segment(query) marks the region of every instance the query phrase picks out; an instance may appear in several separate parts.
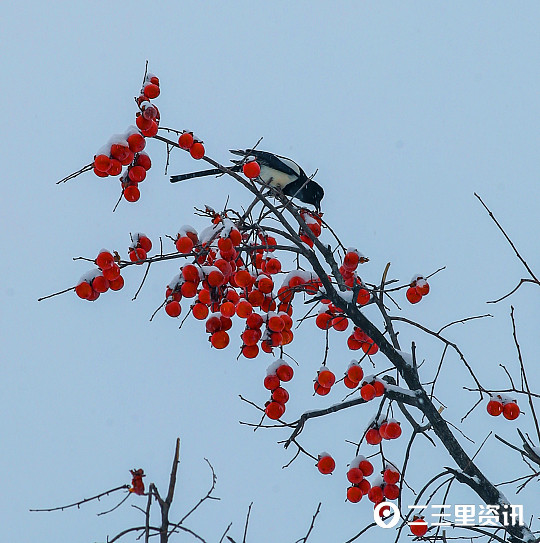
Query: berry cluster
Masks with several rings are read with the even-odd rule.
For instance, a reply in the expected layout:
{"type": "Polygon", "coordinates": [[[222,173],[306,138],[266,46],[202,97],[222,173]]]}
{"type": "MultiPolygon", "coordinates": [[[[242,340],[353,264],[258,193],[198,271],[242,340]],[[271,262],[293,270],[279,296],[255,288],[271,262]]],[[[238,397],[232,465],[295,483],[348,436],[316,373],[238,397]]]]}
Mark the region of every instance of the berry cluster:
{"type": "Polygon", "coordinates": [[[358,361],[352,360],[349,365],[346,373],[344,379],[344,383],[347,388],[352,389],[356,388],[362,380],[364,376],[364,373],[358,361]]]}
{"type": "Polygon", "coordinates": [[[500,395],[496,395],[491,398],[487,405],[487,411],[490,415],[495,416],[499,416],[501,413],[508,420],[513,420],[517,419],[520,413],[520,409],[515,399],[511,399],[500,395]]]}
{"type": "Polygon", "coordinates": [[[430,289],[429,285],[426,280],[422,275],[415,275],[412,279],[409,287],[406,292],[406,296],[408,300],[411,304],[415,304],[419,302],[423,297],[429,293],[430,289]]]}
{"type": "Polygon", "coordinates": [[[370,377],[363,381],[360,391],[360,395],[365,401],[369,401],[376,397],[380,397],[384,395],[385,389],[385,385],[383,381],[373,377],[370,377]]]}
{"type": "Polygon", "coordinates": [[[183,131],[178,139],[178,143],[179,147],[189,152],[193,158],[198,160],[203,158],[205,154],[205,149],[202,140],[194,136],[193,132],[187,131],[183,131]]]}
{"type": "Polygon", "coordinates": [[[335,382],[335,376],[333,372],[329,370],[323,365],[318,372],[316,380],[314,382],[314,390],[316,394],[323,396],[327,395],[330,391],[335,382]]]}
{"type": "Polygon", "coordinates": [[[144,151],[146,144],[146,138],[156,136],[160,117],[158,108],[149,101],[159,95],[159,79],[152,74],[147,74],[141,94],[136,100],[139,110],[136,117],[136,126],[129,127],[125,133],[111,137],[106,145],[102,147],[94,157],[94,173],[100,177],[115,176],[120,175],[123,196],[127,201],[132,202],[138,201],[140,197],[140,191],[138,186],[146,177],[146,173],[151,167],[150,157],[144,151]],[[123,166],[128,167],[122,174],[123,166]]]}
{"type": "MultiPolygon", "coordinates": [[[[301,218],[302,218],[313,235],[317,238],[321,235],[322,229],[322,220],[320,214],[315,213],[307,210],[302,210],[300,213],[301,218]]],[[[307,245],[311,248],[313,247],[313,240],[300,228],[299,235],[301,240],[307,245]]]]}
{"type": "Polygon", "coordinates": [[[210,336],[210,343],[217,348],[225,348],[229,343],[229,331],[234,316],[246,321],[241,336],[243,343],[240,351],[247,358],[255,358],[261,349],[267,353],[272,353],[273,348],[289,344],[293,340],[292,301],[295,292],[302,291],[312,295],[318,292],[319,284],[311,274],[297,270],[288,274],[280,288],[276,290],[276,276],[281,273],[281,262],[271,255],[277,243],[276,239],[260,231],[243,236],[228,217],[214,214],[211,225],[199,234],[192,226],[183,226],[173,238],[176,250],[182,255],[193,257],[193,262],[183,266],[166,288],[165,312],[174,318],[181,314],[180,302],[184,298],[195,299],[190,308],[192,315],[199,320],[206,320],[206,329],[210,336]],[[243,259],[242,252],[248,256],[243,259]]]}
{"type": "Polygon", "coordinates": [[[267,369],[267,374],[263,383],[264,387],[271,392],[271,397],[265,404],[265,413],[271,420],[277,420],[284,414],[286,407],[285,405],[289,398],[288,392],[281,386],[281,382],[287,382],[291,380],[294,374],[293,368],[283,360],[279,359],[270,365],[267,369]]]}
{"type": "Polygon", "coordinates": [[[357,350],[362,349],[366,354],[373,355],[378,352],[378,347],[370,337],[363,331],[359,328],[355,327],[352,334],[348,337],[347,344],[350,350],[357,350]]]}
{"type": "Polygon", "coordinates": [[[98,268],[97,270],[92,270],[84,275],[75,287],[76,294],[81,298],[90,301],[95,301],[103,293],[110,289],[114,291],[120,290],[124,286],[124,282],[119,265],[117,263],[118,258],[108,251],[104,249],[99,252],[95,262],[98,268]]]}
{"type": "Polygon", "coordinates": [[[399,438],[402,432],[400,424],[396,419],[384,419],[379,425],[376,420],[372,425],[372,427],[368,429],[365,435],[366,442],[371,445],[378,445],[383,439],[390,440],[399,438]]]}

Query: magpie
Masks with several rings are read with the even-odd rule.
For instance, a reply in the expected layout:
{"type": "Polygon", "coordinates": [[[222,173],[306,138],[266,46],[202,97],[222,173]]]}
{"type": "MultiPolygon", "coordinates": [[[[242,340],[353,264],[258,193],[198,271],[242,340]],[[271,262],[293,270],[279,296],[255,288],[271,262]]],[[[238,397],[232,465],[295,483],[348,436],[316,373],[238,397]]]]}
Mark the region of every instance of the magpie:
{"type": "MultiPolygon", "coordinates": [[[[245,150],[229,150],[232,154],[255,159],[261,168],[260,177],[263,183],[282,191],[285,195],[296,198],[302,202],[314,205],[317,211],[320,211],[320,204],[324,194],[323,188],[316,182],[308,178],[303,169],[295,162],[288,158],[268,152],[252,149],[245,150]]],[[[216,168],[195,172],[171,176],[170,180],[172,183],[192,178],[222,174],[221,170],[216,168]]],[[[237,172],[242,170],[244,160],[238,161],[232,160],[235,164],[228,169],[237,172]]]]}

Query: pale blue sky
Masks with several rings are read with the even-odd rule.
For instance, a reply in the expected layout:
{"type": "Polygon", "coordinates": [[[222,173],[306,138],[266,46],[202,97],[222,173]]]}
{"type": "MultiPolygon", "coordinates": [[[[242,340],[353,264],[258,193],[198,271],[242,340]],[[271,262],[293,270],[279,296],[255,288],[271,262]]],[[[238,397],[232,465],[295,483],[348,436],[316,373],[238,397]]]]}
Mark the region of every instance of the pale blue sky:
{"type": "MultiPolygon", "coordinates": [[[[312,542],[342,542],[371,520],[370,503],[345,504],[345,467],[354,454],[344,440],[357,438],[372,413],[371,405],[308,425],[301,441],[310,451],[333,451],[338,467],[333,477],[321,477],[308,459],[301,458],[282,471],[291,454],[275,444],[287,434],[245,429],[237,420],[257,420],[257,414],[237,398],[240,393],[261,404],[267,399],[261,382],[271,357],[236,362],[236,349],[218,352],[209,348],[202,325],[189,319],[182,330],[162,313],[150,324],[148,318],[163,299],[166,284],[177,271],[177,262],[155,266],[137,302],[130,301],[142,277],[142,269],[128,269],[125,289],[86,304],[70,294],[37,304],[36,298],[72,285],[89,267],[71,257],[94,257],[103,246],[126,254],[130,232],[143,231],[156,240],[188,222],[201,230],[207,224],[192,215],[194,206],[248,203],[248,196],[231,181],[207,179],[173,186],[163,174],[166,153],[157,140],[147,145],[154,164],[137,204],[122,203],[115,214],[110,213],[118,196],[118,183],[87,174],[61,187],[54,182],[88,162],[108,137],[132,124],[145,59],[161,81],[162,94],[157,101],[164,126],[192,129],[205,140],[208,153],[217,160],[228,161],[228,149],[248,147],[264,136],[261,148],[292,157],[325,188],[324,213],[346,245],[355,245],[372,259],[363,272],[366,280],[376,282],[389,260],[392,276],[403,280],[447,266],[432,282],[432,293],[415,308],[402,303],[404,314],[434,329],[461,317],[491,312],[495,317],[451,329],[447,335],[459,343],[486,386],[507,386],[498,364],[505,363],[518,376],[511,336],[509,302],[513,302],[531,386],[540,389],[536,358],[538,293],[530,286],[496,307],[484,303],[511,290],[524,272],[472,192],[481,194],[534,268],[538,269],[538,202],[540,6],[535,2],[190,2],[70,2],[15,2],[2,7],[2,196],[0,218],[3,229],[0,407],[2,489],[0,505],[4,541],[35,542],[97,542],[140,520],[140,513],[127,506],[110,516],[94,516],[114,503],[114,499],[66,513],[30,514],[27,508],[63,504],[129,481],[129,468],[144,467],[150,481],[165,486],[176,436],[183,438],[177,509],[179,514],[206,492],[210,479],[204,456],[215,466],[221,502],[210,503],[189,525],[214,542],[232,520],[232,537],[240,538],[247,506],[254,500],[249,541],[294,541],[304,535],[319,500],[324,502],[312,542]]],[[[311,381],[323,357],[324,339],[309,322],[300,328],[289,352],[302,364],[290,386],[289,418],[341,400],[341,391],[324,398],[311,398],[311,381]]],[[[439,388],[448,419],[456,424],[477,398],[461,391],[469,382],[456,357],[450,357],[439,388]]],[[[525,473],[516,455],[490,442],[479,460],[487,475],[498,480],[525,473]]],[[[418,441],[410,481],[418,488],[437,468],[450,462],[439,448],[434,452],[418,441]]],[[[463,427],[478,443],[466,448],[474,452],[490,428],[515,440],[515,424],[488,418],[480,408],[463,427]]],[[[402,348],[415,340],[429,376],[440,358],[440,345],[403,327],[402,348]]],[[[336,333],[330,366],[341,372],[351,357],[336,333]]],[[[190,172],[199,165],[178,152],[171,159],[170,173],[190,172]]],[[[389,446],[391,459],[401,461],[405,440],[389,446]]],[[[530,413],[518,420],[521,428],[532,430],[530,413]]],[[[533,490],[517,499],[532,504],[533,490]]],[[[473,496],[462,492],[460,500],[477,503],[473,496]]],[[[386,366],[377,354],[377,369],[386,366]]]]}

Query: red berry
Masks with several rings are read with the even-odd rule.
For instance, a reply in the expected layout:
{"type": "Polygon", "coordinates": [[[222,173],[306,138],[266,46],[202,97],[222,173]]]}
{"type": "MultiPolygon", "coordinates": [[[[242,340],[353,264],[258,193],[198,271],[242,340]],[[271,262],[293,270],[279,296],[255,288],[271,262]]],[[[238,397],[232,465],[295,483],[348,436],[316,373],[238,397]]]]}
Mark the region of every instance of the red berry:
{"type": "Polygon", "coordinates": [[[349,323],[347,318],[342,316],[337,316],[332,319],[332,326],[335,330],[340,331],[345,331],[347,328],[349,323]]]}
{"type": "Polygon", "coordinates": [[[265,377],[264,382],[264,387],[268,390],[272,391],[276,389],[280,386],[280,381],[279,377],[275,374],[270,374],[265,377]]]}
{"type": "Polygon", "coordinates": [[[345,268],[352,271],[353,270],[358,266],[359,260],[359,255],[355,252],[347,252],[344,258],[343,264],[344,268],[345,268]]]}
{"type": "Polygon", "coordinates": [[[138,153],[144,149],[146,145],[145,139],[140,133],[135,133],[130,135],[127,139],[128,144],[130,149],[133,153],[138,153]]]}
{"type": "Polygon", "coordinates": [[[117,291],[122,289],[124,285],[124,279],[120,274],[116,279],[110,280],[109,281],[109,288],[114,291],[117,291]]]}
{"type": "Polygon", "coordinates": [[[253,308],[251,304],[247,301],[245,300],[240,300],[236,306],[236,314],[241,318],[245,318],[246,320],[248,316],[253,312],[253,308]]]}
{"type": "Polygon", "coordinates": [[[366,401],[369,401],[373,399],[376,395],[376,391],[374,387],[370,384],[366,384],[361,387],[360,394],[362,398],[366,401]]]}
{"type": "Polygon", "coordinates": [[[109,283],[107,279],[103,276],[99,275],[94,278],[92,282],[92,286],[93,290],[99,293],[103,293],[107,291],[109,288],[109,283]]]}
{"type": "Polygon", "coordinates": [[[208,308],[205,304],[201,303],[196,303],[192,308],[192,313],[195,318],[199,320],[203,320],[206,319],[209,313],[209,309],[208,308]]]}
{"type": "Polygon", "coordinates": [[[180,315],[181,311],[181,307],[178,301],[171,301],[170,302],[166,304],[165,309],[166,313],[171,317],[177,317],[180,315]]]}
{"type": "Polygon", "coordinates": [[[360,289],[358,292],[357,299],[357,304],[361,305],[365,305],[370,301],[371,297],[371,296],[368,290],[364,289],[360,289]]]}
{"type": "MultiPolygon", "coordinates": [[[[178,237],[175,243],[176,248],[178,252],[183,254],[187,254],[191,252],[193,248],[193,242],[189,237],[185,236],[180,236],[182,237],[178,237]]],[[[197,275],[198,277],[198,272],[197,275]]]]}
{"type": "Polygon", "coordinates": [[[205,154],[205,149],[203,144],[199,142],[195,142],[190,148],[189,151],[192,157],[197,160],[203,158],[205,154]]]}
{"type": "Polygon", "coordinates": [[[384,497],[390,500],[394,500],[398,498],[399,496],[399,488],[397,485],[393,484],[386,484],[383,489],[384,497]]]}
{"type": "Polygon", "coordinates": [[[110,268],[115,264],[113,255],[107,251],[103,251],[98,254],[95,262],[98,267],[103,270],[110,268]]]}
{"type": "Polygon", "coordinates": [[[378,380],[373,380],[372,385],[374,388],[376,397],[380,397],[380,396],[384,395],[385,390],[385,386],[383,382],[378,380]]]}
{"type": "Polygon", "coordinates": [[[519,416],[520,412],[519,406],[514,402],[507,402],[509,403],[504,404],[503,411],[503,415],[506,419],[510,420],[514,420],[519,416]]]}
{"type": "Polygon", "coordinates": [[[151,125],[148,129],[142,130],[141,131],[143,135],[144,136],[148,138],[154,137],[157,134],[158,130],[158,124],[154,121],[150,121],[151,125]]]}
{"type": "Polygon", "coordinates": [[[137,114],[136,120],[136,124],[137,126],[141,131],[145,131],[151,129],[153,121],[153,120],[144,116],[140,114],[137,114]]]}
{"type": "Polygon", "coordinates": [[[365,477],[372,475],[372,474],[374,470],[373,466],[370,461],[366,460],[362,460],[359,464],[359,467],[362,471],[365,477]]]}
{"type": "Polygon", "coordinates": [[[365,478],[358,484],[358,486],[364,495],[368,494],[369,490],[370,490],[371,486],[370,482],[365,478]]]}
{"type": "Polygon", "coordinates": [[[374,503],[377,504],[383,501],[384,499],[383,494],[383,490],[378,486],[374,486],[372,487],[371,487],[368,493],[368,499],[374,503]]]}
{"type": "Polygon", "coordinates": [[[388,437],[388,439],[394,439],[398,438],[401,434],[402,433],[401,426],[396,422],[389,422],[387,425],[386,429],[386,433],[388,437]]]}
{"type": "Polygon", "coordinates": [[[277,420],[282,416],[285,411],[285,406],[281,403],[274,401],[272,401],[267,404],[265,408],[265,412],[268,417],[273,420],[277,420]]]}
{"type": "Polygon", "coordinates": [[[333,458],[329,455],[325,455],[319,457],[317,464],[318,471],[322,474],[329,474],[333,472],[335,468],[335,462],[333,458]]]}
{"type": "Polygon", "coordinates": [[[382,440],[382,438],[377,428],[372,428],[367,431],[365,435],[366,439],[366,442],[371,445],[375,445],[379,444],[382,440]]]}
{"type": "Polygon", "coordinates": [[[318,375],[317,380],[320,385],[325,388],[331,388],[335,382],[335,375],[329,370],[323,370],[318,373],[318,375]]]}
{"type": "Polygon", "coordinates": [[[347,500],[351,502],[352,503],[357,503],[362,499],[363,493],[361,489],[356,486],[352,486],[347,489],[347,500]]]}
{"type": "Polygon", "coordinates": [[[112,264],[114,265],[109,268],[107,268],[103,270],[103,275],[109,282],[113,281],[119,277],[121,272],[120,267],[116,264],[112,264]]]}
{"type": "Polygon", "coordinates": [[[87,282],[85,281],[80,282],[75,288],[75,291],[78,296],[83,299],[87,299],[91,298],[93,290],[91,285],[87,282]]]}
{"type": "Polygon", "coordinates": [[[416,287],[409,287],[406,292],[406,296],[408,300],[411,304],[415,304],[419,302],[422,298],[422,294],[419,293],[416,289],[416,287]]]}
{"type": "Polygon", "coordinates": [[[347,473],[347,479],[353,484],[357,484],[361,482],[364,477],[364,475],[361,469],[359,468],[350,468],[347,473]]]}
{"type": "Polygon", "coordinates": [[[133,203],[134,202],[138,201],[140,197],[140,192],[137,186],[135,185],[130,185],[126,187],[125,187],[123,191],[124,198],[129,202],[133,203]]]}
{"type": "Polygon", "coordinates": [[[230,339],[228,333],[223,330],[219,330],[221,331],[214,332],[211,337],[211,342],[214,347],[218,349],[222,349],[226,347],[229,343],[230,339]]]}
{"type": "Polygon", "coordinates": [[[289,396],[288,391],[281,387],[277,387],[279,388],[274,389],[272,393],[272,399],[277,402],[284,404],[289,400],[289,396]]]}
{"type": "Polygon", "coordinates": [[[242,355],[247,358],[254,358],[258,355],[259,351],[259,347],[257,345],[253,345],[249,346],[245,344],[242,348],[242,355]]]}
{"type": "Polygon", "coordinates": [[[400,476],[399,472],[389,468],[386,468],[383,474],[384,481],[388,484],[396,484],[399,480],[400,476]]]}
{"type": "Polygon", "coordinates": [[[154,99],[158,97],[160,93],[160,89],[159,86],[152,83],[150,83],[144,86],[143,95],[150,99],[154,99]]]}
{"type": "Polygon", "coordinates": [[[136,157],[135,165],[137,165],[142,166],[147,172],[151,167],[151,161],[150,157],[146,154],[139,154],[137,158],[136,157]]]}
{"type": "Polygon", "coordinates": [[[294,372],[293,368],[287,364],[282,364],[277,368],[276,373],[280,380],[286,382],[290,381],[292,379],[294,372]]]}
{"type": "Polygon", "coordinates": [[[257,313],[253,312],[247,317],[246,322],[246,324],[248,328],[253,329],[260,329],[263,323],[263,321],[262,316],[257,313]]]}
{"type": "Polygon", "coordinates": [[[321,313],[317,316],[316,320],[316,324],[320,329],[325,330],[329,329],[331,327],[332,315],[329,315],[331,314],[324,312],[326,313],[321,313]]]}
{"type": "Polygon", "coordinates": [[[355,381],[356,383],[360,382],[363,378],[364,374],[363,370],[360,365],[357,364],[353,364],[348,368],[347,373],[348,378],[352,381],[355,381]]]}
{"type": "Polygon", "coordinates": [[[107,155],[101,154],[102,155],[97,155],[94,160],[94,168],[100,172],[108,172],[108,171],[110,167],[110,159],[107,155]]]}
{"type": "Polygon", "coordinates": [[[194,139],[192,133],[188,132],[185,132],[180,135],[178,142],[179,146],[183,149],[188,150],[191,148],[194,143],[194,139]]]}
{"type": "Polygon", "coordinates": [[[495,416],[497,416],[503,413],[503,405],[500,401],[492,400],[487,404],[487,411],[490,415],[495,416]]]}
{"type": "Polygon", "coordinates": [[[189,298],[194,298],[197,293],[197,284],[193,282],[189,281],[185,281],[182,285],[181,288],[181,292],[184,297],[189,298]]]}
{"type": "Polygon", "coordinates": [[[278,259],[272,258],[266,262],[266,273],[270,274],[271,275],[279,273],[281,270],[281,263],[278,259]]]}
{"type": "Polygon", "coordinates": [[[357,381],[353,381],[346,375],[344,378],[344,384],[347,388],[351,389],[355,389],[358,385],[359,384],[357,381]]]}
{"type": "Polygon", "coordinates": [[[261,170],[259,164],[255,161],[251,161],[243,165],[243,172],[245,176],[251,179],[253,179],[259,176],[261,170]]]}
{"type": "Polygon", "coordinates": [[[135,183],[137,183],[141,182],[145,179],[146,175],[146,170],[141,166],[134,166],[129,169],[128,178],[135,183]]]}
{"type": "Polygon", "coordinates": [[[428,530],[428,526],[425,520],[421,517],[416,517],[415,515],[413,522],[409,522],[410,529],[412,534],[418,537],[422,537],[426,534],[428,530]]]}
{"type": "Polygon", "coordinates": [[[147,237],[142,235],[140,235],[137,242],[140,247],[146,252],[149,253],[152,248],[152,244],[151,240],[147,237]]]}
{"type": "Polygon", "coordinates": [[[132,263],[133,262],[134,262],[138,264],[142,264],[145,259],[146,259],[147,255],[145,251],[141,248],[132,248],[129,252],[129,257],[132,263]]]}
{"type": "Polygon", "coordinates": [[[110,165],[108,170],[107,173],[112,176],[115,176],[120,174],[122,170],[122,165],[120,161],[116,159],[111,159],[110,161],[110,165]]]}
{"type": "Polygon", "coordinates": [[[314,390],[316,394],[323,396],[327,395],[330,391],[332,389],[324,387],[317,382],[319,381],[315,381],[314,384],[314,390]]]}

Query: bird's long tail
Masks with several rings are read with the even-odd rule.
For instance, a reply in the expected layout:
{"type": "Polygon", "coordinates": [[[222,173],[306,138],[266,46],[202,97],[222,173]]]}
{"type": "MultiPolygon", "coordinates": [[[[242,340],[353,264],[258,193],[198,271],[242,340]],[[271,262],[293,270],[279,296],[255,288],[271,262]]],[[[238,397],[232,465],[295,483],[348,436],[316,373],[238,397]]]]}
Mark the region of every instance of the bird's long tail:
{"type": "MultiPolygon", "coordinates": [[[[182,181],[193,178],[208,176],[213,175],[218,175],[224,173],[219,169],[215,168],[213,169],[203,170],[201,171],[171,176],[169,182],[174,183],[182,181]]],[[[233,166],[228,166],[228,170],[229,169],[235,172],[240,171],[242,167],[239,165],[235,165],[233,166]]]]}

